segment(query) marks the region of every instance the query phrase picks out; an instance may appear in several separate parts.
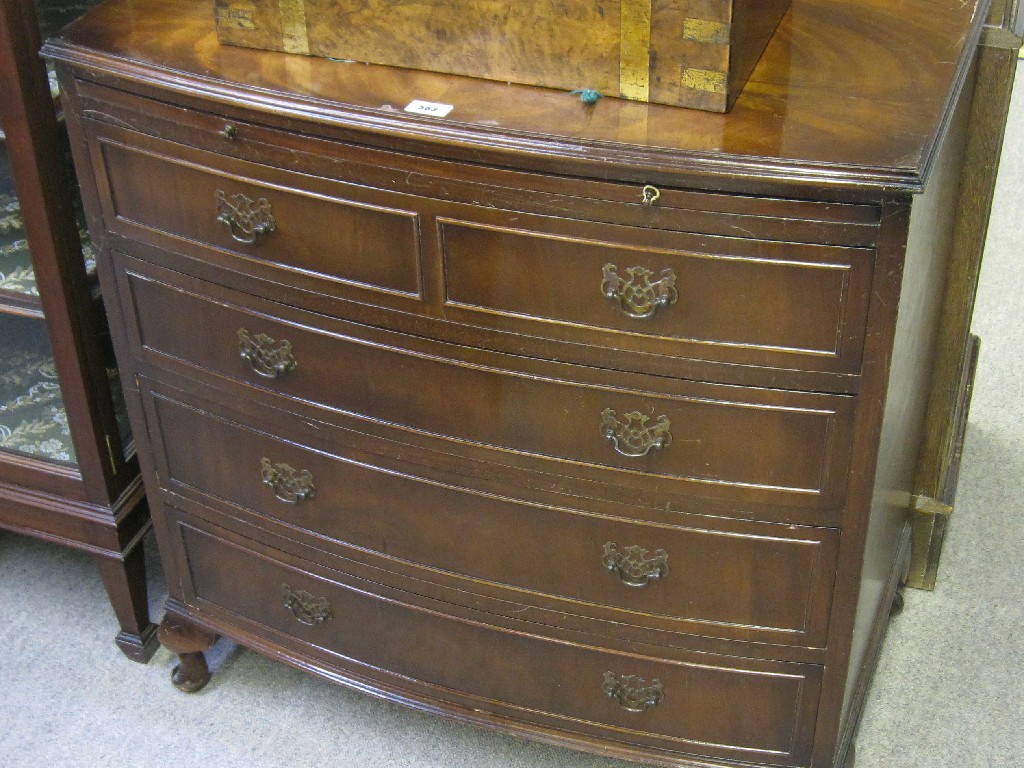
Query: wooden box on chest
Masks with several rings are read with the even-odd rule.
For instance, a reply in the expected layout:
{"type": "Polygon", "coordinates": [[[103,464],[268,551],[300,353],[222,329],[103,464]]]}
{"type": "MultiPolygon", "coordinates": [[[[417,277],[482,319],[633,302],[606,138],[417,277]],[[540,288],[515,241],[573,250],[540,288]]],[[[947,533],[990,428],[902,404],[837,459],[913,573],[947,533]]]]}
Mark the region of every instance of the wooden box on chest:
{"type": "Polygon", "coordinates": [[[504,0],[302,0],[216,0],[216,23],[221,43],[448,73],[569,90],[590,89],[606,95],[721,112],[731,107],[791,0],[536,0],[527,3],[504,0]]]}
{"type": "Polygon", "coordinates": [[[171,0],[152,6],[112,0],[47,45],[59,68],[118,352],[171,595],[161,637],[182,659],[174,681],[189,690],[208,678],[202,653],[217,633],[333,680],[451,716],[578,748],[670,765],[832,768],[845,764],[874,662],[909,554],[907,517],[950,247],[971,67],[985,9],[953,0],[795,0],[747,88],[727,116],[608,98],[592,108],[552,91],[398,68],[341,66],[326,59],[218,45],[210,1],[171,0]],[[405,114],[393,105],[441,96],[456,107],[445,120],[405,114]]]}

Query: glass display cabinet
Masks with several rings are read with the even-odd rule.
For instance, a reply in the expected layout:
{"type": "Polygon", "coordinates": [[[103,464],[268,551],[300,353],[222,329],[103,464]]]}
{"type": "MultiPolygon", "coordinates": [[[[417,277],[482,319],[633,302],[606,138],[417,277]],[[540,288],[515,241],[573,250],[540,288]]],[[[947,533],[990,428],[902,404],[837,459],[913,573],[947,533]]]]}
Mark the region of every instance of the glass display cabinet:
{"type": "Polygon", "coordinates": [[[116,644],[133,660],[147,661],[157,646],[155,627],[149,620],[142,542],[150,524],[122,394],[107,331],[91,247],[86,234],[54,82],[38,53],[42,40],[85,10],[85,5],[51,0],[35,6],[28,0],[4,0],[0,5],[0,224],[0,528],[79,548],[93,555],[121,628],[116,644]]]}

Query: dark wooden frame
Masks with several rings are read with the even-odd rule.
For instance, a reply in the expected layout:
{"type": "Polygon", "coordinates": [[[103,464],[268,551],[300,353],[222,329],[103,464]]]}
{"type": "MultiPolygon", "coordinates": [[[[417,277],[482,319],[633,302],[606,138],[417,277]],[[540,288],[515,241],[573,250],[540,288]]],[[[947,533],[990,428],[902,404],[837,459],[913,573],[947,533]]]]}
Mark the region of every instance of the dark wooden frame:
{"type": "Polygon", "coordinates": [[[106,329],[95,279],[86,273],[63,156],[66,143],[54,107],[44,63],[37,54],[41,44],[35,9],[27,0],[3,0],[0,9],[0,113],[40,295],[39,304],[20,302],[0,307],[0,312],[38,318],[47,326],[78,463],[74,468],[11,453],[0,453],[0,527],[80,549],[93,555],[121,628],[116,643],[132,660],[147,661],[157,647],[156,627],[150,622],[142,541],[151,525],[133,445],[122,445],[106,370],[109,355],[106,329]]]}

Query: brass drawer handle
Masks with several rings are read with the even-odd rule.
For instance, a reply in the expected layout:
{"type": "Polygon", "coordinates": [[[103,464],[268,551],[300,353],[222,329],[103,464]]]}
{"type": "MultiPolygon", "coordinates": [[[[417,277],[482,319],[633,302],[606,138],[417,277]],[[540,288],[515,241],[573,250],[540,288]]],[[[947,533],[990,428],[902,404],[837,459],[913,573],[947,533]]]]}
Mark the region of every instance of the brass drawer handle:
{"type": "Polygon", "coordinates": [[[287,583],[282,583],[282,593],[285,601],[283,606],[291,611],[294,616],[300,623],[311,626],[319,625],[333,618],[330,605],[326,598],[321,597],[317,598],[307,591],[301,590],[294,591],[287,583]]]}
{"type": "Polygon", "coordinates": [[[642,678],[631,675],[626,675],[619,678],[611,671],[604,672],[602,688],[606,695],[617,700],[621,707],[630,712],[640,713],[652,709],[664,700],[664,687],[660,680],[654,679],[649,683],[642,678]]]}
{"type": "Polygon", "coordinates": [[[659,189],[649,184],[642,187],[642,203],[646,206],[653,206],[659,199],[661,194],[659,189]]]}
{"type": "Polygon", "coordinates": [[[239,353],[241,358],[248,361],[253,371],[259,375],[266,378],[275,379],[296,368],[297,362],[292,352],[292,344],[286,340],[278,342],[268,335],[261,333],[253,335],[246,329],[240,328],[237,332],[239,343],[239,353]]]}
{"type": "Polygon", "coordinates": [[[630,267],[626,269],[628,280],[619,276],[616,265],[609,263],[603,267],[602,293],[605,297],[617,301],[623,313],[632,318],[643,319],[653,316],[658,308],[671,306],[678,300],[678,293],[675,287],[676,277],[672,269],[667,268],[662,271],[660,278],[653,280],[654,272],[642,266],[630,267]]]}
{"type": "Polygon", "coordinates": [[[614,542],[605,542],[601,562],[607,570],[617,574],[621,582],[631,587],[645,587],[653,580],[664,578],[668,573],[668,556],[664,549],[655,550],[653,557],[646,557],[649,551],[637,545],[630,545],[620,551],[614,542]]]}
{"type": "Polygon", "coordinates": [[[269,458],[263,457],[261,461],[261,474],[263,483],[274,491],[276,497],[283,502],[291,504],[297,504],[312,498],[315,493],[315,487],[312,476],[309,470],[299,471],[284,463],[272,464],[269,458]]]}
{"type": "Polygon", "coordinates": [[[259,239],[274,232],[276,228],[276,222],[271,212],[271,204],[264,198],[254,200],[241,193],[233,195],[229,198],[223,190],[216,190],[215,197],[217,208],[217,221],[227,226],[233,239],[248,245],[256,244],[259,239]]]}
{"type": "Polygon", "coordinates": [[[672,441],[670,420],[664,415],[659,416],[652,426],[648,426],[649,417],[637,411],[624,414],[624,422],[619,421],[614,410],[607,408],[602,413],[601,431],[605,438],[612,441],[617,452],[627,457],[641,457],[646,455],[653,449],[662,449],[668,447],[672,441]]]}

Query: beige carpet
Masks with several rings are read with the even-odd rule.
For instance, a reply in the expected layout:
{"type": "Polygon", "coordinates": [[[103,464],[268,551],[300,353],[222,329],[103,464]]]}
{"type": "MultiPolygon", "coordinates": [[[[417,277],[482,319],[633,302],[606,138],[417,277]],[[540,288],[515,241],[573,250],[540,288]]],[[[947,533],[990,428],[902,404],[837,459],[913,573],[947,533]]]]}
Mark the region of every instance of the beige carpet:
{"type": "MultiPolygon", "coordinates": [[[[98,576],[87,556],[0,531],[0,767],[61,768],[65,766],[257,768],[323,766],[454,768],[608,768],[624,764],[460,725],[345,690],[225,644],[217,647],[214,682],[192,697],[175,691],[167,680],[173,657],[162,649],[147,667],[128,663],[111,642],[116,629],[98,576]]],[[[858,740],[858,768],[1016,768],[1024,763],[1024,505],[1016,488],[1024,476],[1024,284],[1021,256],[1024,252],[1024,89],[1017,88],[975,322],[983,344],[956,511],[935,593],[908,592],[906,611],[892,625],[858,740]]]]}

